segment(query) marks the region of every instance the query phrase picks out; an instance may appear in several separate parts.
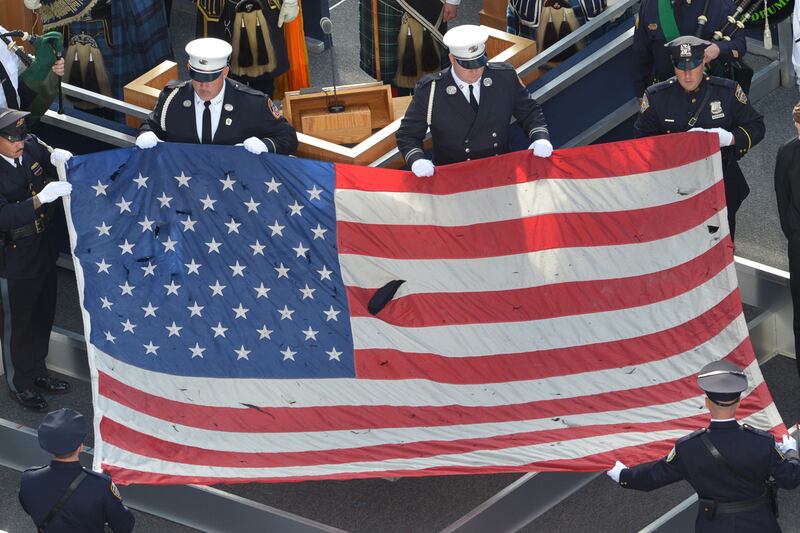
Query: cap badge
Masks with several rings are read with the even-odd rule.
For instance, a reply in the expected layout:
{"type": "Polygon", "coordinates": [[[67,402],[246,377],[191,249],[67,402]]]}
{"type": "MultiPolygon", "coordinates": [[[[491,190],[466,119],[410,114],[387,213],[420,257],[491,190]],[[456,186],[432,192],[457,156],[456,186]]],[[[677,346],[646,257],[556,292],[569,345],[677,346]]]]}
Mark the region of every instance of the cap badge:
{"type": "Polygon", "coordinates": [[[233,111],[234,108],[232,104],[228,103],[223,106],[225,111],[229,112],[233,111]]]}
{"type": "Polygon", "coordinates": [[[452,95],[456,94],[457,90],[455,86],[451,85],[450,85],[446,87],[446,92],[448,95],[452,95]]]}
{"type": "Polygon", "coordinates": [[[24,124],[25,120],[26,119],[22,118],[16,121],[16,127],[20,127],[24,124]]]}
{"type": "Polygon", "coordinates": [[[493,83],[492,79],[487,77],[483,79],[483,85],[486,87],[490,87],[493,83]]]}
{"type": "Polygon", "coordinates": [[[184,100],[182,104],[185,108],[188,108],[192,106],[191,101],[187,99],[188,100],[184,100]]]}
{"type": "Polygon", "coordinates": [[[691,45],[687,43],[685,43],[680,45],[680,57],[682,58],[686,57],[691,58],[692,54],[691,49],[691,45]]]}
{"type": "Polygon", "coordinates": [[[206,59],[200,59],[199,58],[198,63],[202,65],[206,65],[208,64],[208,60],[206,59]]]}
{"type": "Polygon", "coordinates": [[[468,51],[472,53],[477,52],[479,49],[479,45],[475,44],[477,45],[473,45],[468,48],[468,51]]]}

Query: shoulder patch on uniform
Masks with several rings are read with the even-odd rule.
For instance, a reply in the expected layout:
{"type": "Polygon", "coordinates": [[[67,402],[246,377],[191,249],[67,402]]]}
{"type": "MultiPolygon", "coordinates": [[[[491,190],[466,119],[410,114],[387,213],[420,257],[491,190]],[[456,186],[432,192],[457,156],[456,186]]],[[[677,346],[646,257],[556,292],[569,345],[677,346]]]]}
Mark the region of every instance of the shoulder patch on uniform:
{"type": "Polygon", "coordinates": [[[736,84],[735,97],[743,104],[747,104],[748,99],[746,94],[743,90],[739,84],[736,84]]]}
{"type": "Polygon", "coordinates": [[[513,65],[507,62],[488,62],[485,67],[492,70],[515,70],[513,65]]]}
{"type": "Polygon", "coordinates": [[[676,455],[676,449],[674,446],[666,458],[666,462],[671,462],[675,459],[676,455]]]}
{"type": "Polygon", "coordinates": [[[111,492],[117,499],[122,500],[121,494],[116,486],[112,480],[109,485],[110,490],[111,492]]]}
{"type": "Polygon", "coordinates": [[[649,107],[649,102],[648,97],[646,92],[641,99],[640,110],[640,114],[643,114],[649,107]]]}
{"type": "Polygon", "coordinates": [[[706,428],[701,428],[689,434],[682,437],[676,441],[676,446],[682,443],[692,439],[706,432],[706,428]]]}
{"type": "Polygon", "coordinates": [[[275,119],[282,119],[282,112],[272,100],[268,96],[267,101],[267,107],[275,119]]]}
{"type": "Polygon", "coordinates": [[[774,441],[774,436],[769,432],[752,426],[748,424],[742,424],[742,429],[768,439],[774,441]]]}

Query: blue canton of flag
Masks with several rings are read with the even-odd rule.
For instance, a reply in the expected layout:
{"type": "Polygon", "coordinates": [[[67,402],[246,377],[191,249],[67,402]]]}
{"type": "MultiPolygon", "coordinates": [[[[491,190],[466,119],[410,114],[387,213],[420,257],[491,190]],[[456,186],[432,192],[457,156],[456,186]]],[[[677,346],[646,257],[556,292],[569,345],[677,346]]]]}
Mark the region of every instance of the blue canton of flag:
{"type": "Polygon", "coordinates": [[[125,363],[161,373],[205,377],[270,378],[317,378],[354,376],[353,347],[346,297],[337,259],[333,165],[275,155],[256,156],[236,147],[161,144],[152,150],[124,149],[86,158],[76,157],[69,162],[69,179],[74,185],[69,208],[76,233],[74,255],[79,260],[83,278],[82,303],[90,321],[86,329],[94,347],[125,363]]]}

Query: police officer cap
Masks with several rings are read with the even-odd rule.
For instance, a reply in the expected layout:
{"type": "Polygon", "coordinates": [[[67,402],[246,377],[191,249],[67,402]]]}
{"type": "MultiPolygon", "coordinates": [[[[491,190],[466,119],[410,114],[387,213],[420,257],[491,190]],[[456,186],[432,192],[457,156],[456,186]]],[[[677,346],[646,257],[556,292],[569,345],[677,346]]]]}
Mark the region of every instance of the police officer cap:
{"type": "Polygon", "coordinates": [[[84,416],[75,410],[67,408],[63,408],[47,414],[38,428],[38,436],[40,447],[53,455],[65,455],[74,452],[80,445],[86,437],[88,430],[84,416]]]}
{"type": "Polygon", "coordinates": [[[675,39],[665,45],[668,49],[674,67],[683,70],[691,70],[697,67],[702,63],[706,47],[710,45],[710,42],[693,36],[683,36],[675,39]]]}
{"type": "Polygon", "coordinates": [[[220,39],[214,38],[201,38],[190,41],[186,46],[185,50],[189,57],[189,74],[192,79],[201,82],[208,82],[217,79],[227,65],[232,52],[232,48],[230,44],[220,39]]]}
{"type": "Polygon", "coordinates": [[[474,25],[462,25],[453,28],[446,32],[443,38],[443,42],[456,59],[461,66],[468,69],[473,69],[485,66],[488,61],[485,54],[486,43],[488,39],[488,33],[484,28],[474,25]]]}
{"type": "Polygon", "coordinates": [[[11,142],[16,142],[26,139],[27,131],[26,117],[31,113],[12,109],[0,108],[0,136],[4,137],[11,142]]]}
{"type": "Polygon", "coordinates": [[[705,365],[700,371],[697,379],[699,387],[704,391],[710,400],[720,404],[733,404],[747,388],[747,379],[746,375],[742,369],[736,365],[726,360],[720,360],[705,365]]]}

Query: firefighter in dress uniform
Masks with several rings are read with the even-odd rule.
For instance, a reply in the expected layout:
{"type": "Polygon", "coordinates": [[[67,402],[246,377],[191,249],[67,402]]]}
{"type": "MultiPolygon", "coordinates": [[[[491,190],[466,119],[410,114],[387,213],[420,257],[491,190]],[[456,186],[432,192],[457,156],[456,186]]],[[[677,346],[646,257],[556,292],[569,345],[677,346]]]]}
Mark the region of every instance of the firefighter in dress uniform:
{"type": "Polygon", "coordinates": [[[727,17],[734,14],[735,8],[733,0],[643,0],[640,6],[637,25],[634,33],[633,54],[634,87],[636,97],[641,96],[649,85],[668,79],[673,75],[671,62],[665,44],[681,36],[693,35],[708,41],[704,50],[706,64],[716,60],[728,62],[741,60],[747,52],[744,32],[737,32],[728,40],[717,40],[710,42],[715,32],[721,30],[727,21],[727,17]]]}
{"type": "Polygon", "coordinates": [[[674,67],[674,77],[649,87],[644,94],[639,115],[635,123],[636,135],[640,137],[668,133],[691,131],[705,131],[718,133],[720,142],[728,218],[731,238],[735,233],[735,213],[749,193],[749,188],[737,161],[764,138],[765,130],[763,117],[751,106],[745,93],[739,85],[732,80],[704,75],[705,60],[704,53],[709,43],[701,39],[689,36],[676,39],[667,45],[674,67]]]}
{"type": "Polygon", "coordinates": [[[711,362],[702,368],[698,376],[698,385],[706,394],[705,405],[711,415],[710,425],[679,439],[670,453],[663,459],[629,468],[618,460],[608,475],[622,487],[644,491],[650,491],[684,479],[698,492],[699,508],[695,524],[698,533],[764,533],[780,531],[776,516],[775,500],[777,488],[793,489],[800,484],[800,463],[797,452],[797,441],[786,434],[777,446],[772,434],[746,424],[740,424],[735,417],[741,394],[747,387],[747,376],[741,368],[726,360],[711,362]]]}
{"type": "Polygon", "coordinates": [[[137,147],[144,149],[152,148],[160,141],[228,145],[242,144],[250,153],[259,154],[266,152],[284,154],[291,154],[297,147],[297,138],[295,130],[279,113],[271,101],[265,94],[227,78],[229,70],[228,63],[232,50],[230,44],[215,38],[204,38],[191,41],[185,48],[189,58],[188,68],[191,80],[169,83],[160,95],[155,108],[140,128],[141,133],[136,140],[137,147]]]}
{"type": "Polygon", "coordinates": [[[510,119],[514,116],[531,142],[529,147],[538,157],[550,157],[553,149],[541,108],[529,93],[511,65],[506,63],[488,63],[484,52],[488,34],[483,28],[472,25],[462,25],[449,30],[444,37],[444,44],[449,49],[450,67],[424,78],[417,84],[413,98],[396,135],[397,145],[407,164],[417,177],[428,177],[434,174],[435,166],[507,153],[509,148],[510,119]],[[429,126],[433,140],[433,161],[427,159],[423,150],[423,140],[429,126]]]}
{"type": "Polygon", "coordinates": [[[67,151],[49,148],[27,132],[27,112],[0,107],[0,247],[0,336],[6,381],[15,400],[28,409],[43,410],[49,405],[42,393],[58,394],[70,391],[69,383],[49,375],[45,364],[55,312],[57,285],[56,262],[59,247],[56,240],[55,201],[71,193],[71,184],[58,181],[54,165],[66,162],[72,155],[67,151]]]}
{"type": "Polygon", "coordinates": [[[87,424],[83,415],[71,409],[65,408],[47,414],[38,429],[38,438],[41,448],[54,456],[49,465],[28,469],[22,473],[18,497],[23,509],[30,515],[38,530],[50,533],[62,533],[78,531],[86,533],[103,533],[106,523],[114,533],[128,533],[133,531],[135,517],[122,503],[120,494],[110,476],[81,467],[79,457],[84,448],[83,443],[88,431],[87,424]]]}

